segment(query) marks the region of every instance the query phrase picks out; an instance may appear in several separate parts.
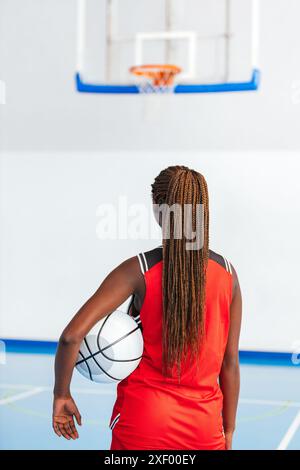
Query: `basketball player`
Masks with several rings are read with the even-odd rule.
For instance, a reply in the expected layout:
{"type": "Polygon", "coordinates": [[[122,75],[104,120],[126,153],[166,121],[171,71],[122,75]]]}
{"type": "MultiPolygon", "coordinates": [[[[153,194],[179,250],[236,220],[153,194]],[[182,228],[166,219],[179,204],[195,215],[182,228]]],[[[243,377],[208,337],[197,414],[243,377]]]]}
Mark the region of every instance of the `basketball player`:
{"type": "Polygon", "coordinates": [[[195,171],[183,166],[171,166],[160,172],[152,185],[152,195],[156,216],[163,230],[163,245],[127,260],[110,273],[96,292],[78,312],[62,334],[56,356],[53,419],[54,432],[68,439],[76,439],[78,435],[74,421],[81,425],[81,418],[75,403],[70,394],[70,383],[73,369],[82,340],[96,322],[114,310],[132,295],[130,314],[141,319],[144,342],[143,358],[135,371],[118,385],[117,397],[113,410],[110,423],[112,434],[111,450],[139,449],[150,450],[210,449],[219,450],[231,449],[238,401],[240,376],[239,371],[238,346],[241,321],[241,295],[237,274],[227,259],[209,249],[209,211],[207,186],[204,177],[195,171]],[[185,228],[189,223],[196,234],[201,234],[201,243],[191,248],[184,230],[178,237],[178,213],[166,219],[167,210],[159,211],[160,207],[171,207],[175,204],[177,208],[190,207],[190,213],[181,211],[179,226],[185,228]],[[202,210],[201,220],[197,219],[199,206],[202,210]],[[170,233],[165,237],[167,225],[170,233]]]}

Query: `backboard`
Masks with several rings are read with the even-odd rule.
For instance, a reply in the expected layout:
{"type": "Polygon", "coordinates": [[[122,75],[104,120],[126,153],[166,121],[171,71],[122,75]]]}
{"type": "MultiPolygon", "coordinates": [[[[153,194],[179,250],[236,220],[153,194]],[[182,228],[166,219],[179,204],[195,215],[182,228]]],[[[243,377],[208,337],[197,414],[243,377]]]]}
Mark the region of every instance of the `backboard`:
{"type": "Polygon", "coordinates": [[[260,0],[78,0],[78,32],[76,86],[79,92],[103,93],[140,93],[139,77],[133,76],[129,71],[132,66],[148,64],[172,64],[181,68],[182,72],[175,77],[174,93],[194,93],[253,90],[257,89],[259,81],[258,56],[258,4],[260,0]]]}

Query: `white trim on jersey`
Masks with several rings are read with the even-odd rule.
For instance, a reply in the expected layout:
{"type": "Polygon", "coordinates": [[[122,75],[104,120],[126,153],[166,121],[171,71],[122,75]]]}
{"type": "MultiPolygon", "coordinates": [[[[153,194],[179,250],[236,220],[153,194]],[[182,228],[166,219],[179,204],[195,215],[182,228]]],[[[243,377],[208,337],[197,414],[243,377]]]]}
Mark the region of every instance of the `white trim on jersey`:
{"type": "Polygon", "coordinates": [[[137,255],[140,267],[142,273],[145,274],[145,272],[141,257],[141,254],[139,254],[137,255]]]}
{"type": "Polygon", "coordinates": [[[148,271],[149,267],[148,269],[148,264],[144,253],[141,253],[142,256],[146,267],[146,271],[148,271]]]}
{"type": "Polygon", "coordinates": [[[120,412],[119,415],[118,413],[112,422],[109,427],[110,427],[112,431],[114,427],[120,418],[120,412]]]}
{"type": "Polygon", "coordinates": [[[118,422],[120,418],[119,416],[114,422],[111,428],[112,431],[118,422]]]}
{"type": "Polygon", "coordinates": [[[223,256],[223,257],[225,264],[227,273],[228,271],[231,275],[232,273],[231,265],[227,259],[223,256]]]}

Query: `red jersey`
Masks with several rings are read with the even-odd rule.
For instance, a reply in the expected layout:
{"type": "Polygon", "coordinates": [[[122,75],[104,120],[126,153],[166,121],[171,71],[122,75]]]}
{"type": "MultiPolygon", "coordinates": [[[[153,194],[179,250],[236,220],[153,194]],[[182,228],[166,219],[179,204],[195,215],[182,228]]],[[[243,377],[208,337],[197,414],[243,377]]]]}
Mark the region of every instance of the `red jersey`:
{"type": "Polygon", "coordinates": [[[215,449],[225,449],[225,444],[222,419],[222,394],[218,381],[228,336],[230,317],[230,308],[232,293],[232,269],[230,263],[222,256],[210,251],[207,269],[205,335],[201,343],[198,368],[195,361],[187,367],[182,368],[180,383],[175,373],[173,378],[162,376],[162,316],[163,312],[162,297],[162,248],[160,247],[145,253],[141,253],[138,257],[145,281],[146,289],[144,301],[140,312],[134,312],[133,301],[130,306],[130,312],[142,325],[144,344],[143,358],[135,371],[128,377],[119,383],[117,389],[117,396],[110,422],[112,433],[111,450],[140,449],[148,450],[215,449]]]}

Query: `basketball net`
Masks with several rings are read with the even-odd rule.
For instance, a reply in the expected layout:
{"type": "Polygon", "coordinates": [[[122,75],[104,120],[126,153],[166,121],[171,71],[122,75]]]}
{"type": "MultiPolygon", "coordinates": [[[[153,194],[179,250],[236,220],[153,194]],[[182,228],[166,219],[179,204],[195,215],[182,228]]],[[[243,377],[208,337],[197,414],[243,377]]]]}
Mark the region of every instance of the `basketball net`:
{"type": "Polygon", "coordinates": [[[174,90],[174,80],[175,76],[181,72],[181,68],[175,65],[167,64],[156,64],[154,65],[148,65],[134,66],[129,69],[130,73],[138,77],[142,77],[144,79],[139,83],[137,85],[140,93],[145,94],[149,94],[153,93],[157,94],[172,93],[174,90]]]}

